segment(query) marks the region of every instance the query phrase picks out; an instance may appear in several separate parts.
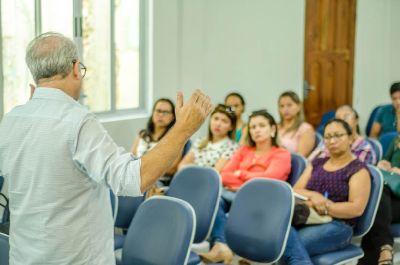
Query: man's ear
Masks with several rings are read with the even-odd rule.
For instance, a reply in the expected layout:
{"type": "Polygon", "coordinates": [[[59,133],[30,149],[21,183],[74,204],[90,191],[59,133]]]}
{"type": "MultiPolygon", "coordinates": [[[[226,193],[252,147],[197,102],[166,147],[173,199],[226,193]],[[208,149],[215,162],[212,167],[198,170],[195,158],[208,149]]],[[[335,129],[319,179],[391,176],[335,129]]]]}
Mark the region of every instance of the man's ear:
{"type": "Polygon", "coordinates": [[[72,74],[74,79],[80,79],[81,77],[80,78],[80,73],[79,60],[77,60],[74,64],[73,62],[72,74]]]}

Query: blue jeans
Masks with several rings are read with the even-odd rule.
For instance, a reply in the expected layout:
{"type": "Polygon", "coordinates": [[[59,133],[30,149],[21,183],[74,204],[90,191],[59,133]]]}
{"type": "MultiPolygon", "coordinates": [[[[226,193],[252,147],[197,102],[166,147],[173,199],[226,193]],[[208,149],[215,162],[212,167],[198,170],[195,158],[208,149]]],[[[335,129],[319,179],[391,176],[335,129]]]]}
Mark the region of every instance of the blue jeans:
{"type": "Polygon", "coordinates": [[[341,221],[333,220],[332,222],[325,224],[306,226],[297,230],[293,227],[291,227],[285,251],[282,258],[285,263],[291,265],[312,265],[311,257],[321,254],[339,250],[349,245],[353,234],[353,230],[352,227],[341,221]]]}
{"type": "Polygon", "coordinates": [[[216,242],[226,243],[225,234],[225,226],[227,218],[226,214],[227,214],[230,208],[230,206],[236,194],[236,193],[223,189],[222,192],[220,200],[219,207],[217,213],[212,230],[211,235],[211,242],[212,244],[216,242]]]}

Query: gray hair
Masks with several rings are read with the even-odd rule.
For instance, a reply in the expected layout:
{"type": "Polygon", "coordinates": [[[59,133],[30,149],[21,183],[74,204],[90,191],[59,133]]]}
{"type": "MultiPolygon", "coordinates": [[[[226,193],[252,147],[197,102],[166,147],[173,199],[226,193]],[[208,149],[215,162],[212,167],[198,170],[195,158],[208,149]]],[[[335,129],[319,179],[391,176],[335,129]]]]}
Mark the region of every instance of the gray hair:
{"type": "Polygon", "coordinates": [[[56,75],[61,75],[64,79],[72,70],[72,66],[73,60],[78,60],[78,51],[74,42],[70,39],[59,33],[53,32],[48,32],[38,36],[29,43],[26,50],[26,57],[25,59],[28,67],[36,83],[37,84],[40,79],[52,77],[56,75]]]}

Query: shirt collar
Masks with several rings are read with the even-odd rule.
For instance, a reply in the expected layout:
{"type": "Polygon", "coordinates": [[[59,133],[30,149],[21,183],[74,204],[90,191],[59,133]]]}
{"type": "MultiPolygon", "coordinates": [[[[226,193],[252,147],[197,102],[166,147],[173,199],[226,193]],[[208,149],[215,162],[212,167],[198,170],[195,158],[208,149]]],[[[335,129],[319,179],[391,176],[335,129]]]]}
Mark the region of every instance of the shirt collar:
{"type": "Polygon", "coordinates": [[[70,96],[60,89],[48,87],[37,87],[32,97],[33,101],[35,99],[49,99],[63,101],[69,102],[75,104],[80,104],[70,96]]]}

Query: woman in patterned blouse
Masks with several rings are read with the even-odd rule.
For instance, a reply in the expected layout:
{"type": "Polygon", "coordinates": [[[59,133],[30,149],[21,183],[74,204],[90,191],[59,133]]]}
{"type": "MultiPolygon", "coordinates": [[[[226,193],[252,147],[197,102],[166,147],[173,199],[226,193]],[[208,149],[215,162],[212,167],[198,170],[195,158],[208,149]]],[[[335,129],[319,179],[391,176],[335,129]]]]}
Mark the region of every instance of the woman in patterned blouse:
{"type": "Polygon", "coordinates": [[[206,167],[213,167],[219,172],[229,160],[238,147],[238,145],[235,141],[236,115],[230,107],[220,104],[219,104],[211,114],[208,130],[208,134],[206,138],[198,139],[194,144],[190,152],[184,157],[179,165],[179,169],[186,165],[193,164],[206,167]]]}

